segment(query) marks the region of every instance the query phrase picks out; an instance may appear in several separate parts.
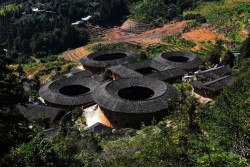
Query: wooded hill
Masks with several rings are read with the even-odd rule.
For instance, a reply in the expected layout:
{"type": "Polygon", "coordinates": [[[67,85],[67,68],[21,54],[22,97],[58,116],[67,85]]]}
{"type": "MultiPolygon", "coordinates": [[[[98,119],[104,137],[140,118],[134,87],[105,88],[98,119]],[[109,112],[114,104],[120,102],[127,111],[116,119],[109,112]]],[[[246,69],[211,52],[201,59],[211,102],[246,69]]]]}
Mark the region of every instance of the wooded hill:
{"type": "MultiPolygon", "coordinates": [[[[0,2],[0,166],[36,167],[41,166],[68,166],[72,167],[91,166],[158,166],[204,166],[235,166],[244,167],[250,165],[250,73],[249,69],[250,63],[250,37],[243,33],[249,25],[250,14],[249,10],[250,4],[249,0],[227,0],[205,1],[182,0],[58,0],[6,0],[0,2]],[[203,46],[208,50],[198,52],[206,62],[205,68],[219,62],[221,57],[223,63],[233,67],[234,82],[223,90],[213,102],[206,104],[199,104],[196,98],[188,94],[190,87],[189,83],[175,84],[180,94],[179,98],[169,104],[173,113],[157,123],[153,121],[151,126],[142,125],[140,129],[125,129],[108,134],[87,132],[79,129],[75,126],[75,121],[82,113],[77,109],[73,110],[60,125],[55,134],[49,137],[44,135],[43,131],[46,124],[46,118],[42,118],[30,129],[28,120],[18,113],[15,107],[17,103],[27,103],[29,98],[37,95],[37,87],[39,87],[39,78],[46,76],[52,71],[56,72],[69,70],[75,64],[58,58],[57,54],[69,49],[84,45],[89,42],[90,38],[85,24],[99,25],[108,28],[114,25],[119,25],[128,18],[145,23],[153,28],[166,24],[172,21],[185,20],[194,20],[184,29],[185,33],[206,22],[211,25],[231,39],[230,41],[203,42],[203,46]],[[30,91],[24,91],[20,81],[20,74],[36,69],[37,73],[30,81],[35,82],[35,88],[30,91]],[[88,22],[78,26],[72,26],[72,23],[89,15],[93,16],[88,22]],[[232,53],[233,48],[239,50],[241,54],[236,61],[232,53]],[[34,8],[41,11],[33,12],[34,8]],[[23,63],[16,66],[15,63],[23,63]]],[[[163,44],[158,46],[150,46],[141,53],[145,57],[152,57],[174,46],[191,49],[195,44],[181,38],[181,34],[162,38],[163,44]]],[[[124,44],[99,45],[93,46],[93,51],[112,48],[133,48],[141,51],[141,47],[134,44],[124,44]]]]}
{"type": "MultiPolygon", "coordinates": [[[[17,62],[28,62],[31,55],[38,57],[44,57],[53,54],[58,54],[70,48],[74,48],[82,46],[88,42],[89,38],[84,26],[85,22],[78,26],[73,27],[72,23],[80,20],[88,15],[92,16],[88,23],[95,24],[106,26],[119,25],[128,17],[143,22],[149,23],[153,26],[158,26],[167,23],[177,17],[181,16],[183,10],[197,5],[198,1],[182,0],[177,1],[167,0],[158,0],[154,1],[144,0],[139,1],[125,0],[110,0],[112,1],[98,0],[91,1],[87,0],[65,0],[61,1],[57,0],[30,0],[28,1],[6,1],[1,3],[0,10],[0,41],[9,51],[8,56],[17,62]]],[[[194,17],[200,17],[199,15],[194,17]]]]}

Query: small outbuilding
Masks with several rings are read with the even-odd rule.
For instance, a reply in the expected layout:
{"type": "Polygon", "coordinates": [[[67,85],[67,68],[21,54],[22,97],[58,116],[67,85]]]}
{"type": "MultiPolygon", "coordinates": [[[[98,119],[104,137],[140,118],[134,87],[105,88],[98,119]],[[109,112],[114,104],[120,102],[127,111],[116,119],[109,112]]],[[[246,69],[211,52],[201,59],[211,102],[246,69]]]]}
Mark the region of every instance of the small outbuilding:
{"type": "Polygon", "coordinates": [[[40,119],[48,119],[48,122],[50,125],[51,126],[59,123],[63,116],[67,113],[66,110],[65,110],[58,108],[51,107],[42,105],[29,104],[25,104],[23,105],[19,104],[16,106],[19,112],[30,121],[33,122],[35,122],[40,119]]]}
{"type": "Polygon", "coordinates": [[[81,77],[81,75],[77,75],[67,78],[65,78],[57,80],[50,82],[42,87],[39,91],[39,93],[40,97],[44,100],[47,105],[65,108],[73,108],[79,106],[84,106],[86,107],[92,104],[93,104],[93,100],[91,96],[91,94],[95,88],[99,86],[100,84],[99,82],[90,77],[81,77]]]}
{"type": "Polygon", "coordinates": [[[230,67],[226,66],[221,66],[219,67],[213,68],[203,71],[201,71],[197,73],[196,74],[197,77],[208,81],[210,80],[214,80],[221,77],[229,75],[231,75],[232,71],[232,69],[230,67]]]}
{"type": "Polygon", "coordinates": [[[166,64],[169,68],[175,68],[184,70],[188,71],[192,71],[197,70],[199,66],[203,64],[203,60],[196,55],[192,53],[179,51],[174,51],[176,52],[169,52],[163,53],[160,55],[154,58],[154,60],[155,60],[162,63],[166,64]]]}
{"type": "Polygon", "coordinates": [[[193,89],[194,93],[199,95],[200,96],[207,98],[214,99],[222,89],[228,85],[229,85],[232,80],[232,76],[224,76],[211,81],[207,82],[204,83],[199,81],[195,81],[191,82],[191,84],[193,87],[193,89]]]}
{"type": "Polygon", "coordinates": [[[146,77],[138,77],[136,78],[123,78],[118,80],[105,83],[96,89],[92,94],[93,99],[99,106],[99,112],[98,112],[101,123],[113,128],[129,128],[127,127],[139,128],[143,121],[146,125],[151,123],[154,118],[157,121],[161,119],[169,113],[168,105],[168,101],[177,97],[177,90],[170,85],[161,81],[154,79],[146,77]]]}
{"type": "Polygon", "coordinates": [[[98,122],[93,125],[89,127],[85,128],[85,131],[91,132],[106,133],[112,133],[112,128],[110,128],[110,127],[99,122],[98,122]]]}
{"type": "Polygon", "coordinates": [[[80,61],[84,68],[92,72],[93,73],[100,73],[104,71],[105,69],[109,67],[118,65],[123,64],[135,62],[139,59],[139,55],[131,51],[119,50],[103,50],[105,51],[100,51],[89,55],[80,59],[80,61]]]}

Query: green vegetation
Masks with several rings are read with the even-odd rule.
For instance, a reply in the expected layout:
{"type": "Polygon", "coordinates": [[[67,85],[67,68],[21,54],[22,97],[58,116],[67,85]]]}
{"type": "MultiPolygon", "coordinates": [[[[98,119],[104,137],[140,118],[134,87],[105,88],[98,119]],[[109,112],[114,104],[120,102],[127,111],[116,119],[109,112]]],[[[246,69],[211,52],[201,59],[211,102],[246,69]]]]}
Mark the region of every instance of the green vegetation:
{"type": "Polygon", "coordinates": [[[41,14],[37,15],[28,15],[24,16],[14,24],[15,26],[10,30],[11,34],[11,43],[9,43],[13,49],[10,54],[10,57],[14,59],[18,58],[22,62],[21,56],[27,57],[29,55],[33,55],[37,57],[43,57],[52,54],[57,54],[61,52],[66,48],[72,48],[83,45],[85,43],[86,43],[88,38],[86,33],[82,30],[71,27],[69,21],[61,17],[56,17],[52,18],[47,14],[41,14]],[[49,21],[53,18],[54,22],[49,21]]]}
{"type": "Polygon", "coordinates": [[[192,1],[182,0],[171,1],[167,0],[156,0],[152,1],[148,0],[139,0],[135,5],[131,15],[132,19],[134,19],[140,21],[149,23],[153,23],[157,25],[161,25],[172,20],[176,17],[180,15],[184,9],[191,7],[195,1],[191,0],[192,1]]]}
{"type": "Polygon", "coordinates": [[[43,57],[48,57],[54,54],[58,54],[70,48],[74,48],[82,46],[88,42],[89,37],[83,25],[73,27],[71,23],[89,15],[93,17],[89,20],[94,24],[104,24],[108,23],[110,24],[120,22],[128,13],[127,5],[124,0],[118,0],[106,1],[96,0],[89,2],[85,0],[75,0],[71,1],[67,0],[62,1],[56,0],[49,1],[47,0],[43,1],[33,0],[28,2],[24,2],[19,5],[16,1],[11,4],[4,4],[0,6],[0,43],[4,43],[9,51],[9,57],[13,60],[19,63],[29,63],[28,56],[43,57]],[[36,12],[32,11],[32,8],[38,8],[41,12],[36,12]]]}
{"type": "Polygon", "coordinates": [[[22,167],[31,166],[53,166],[57,167],[64,166],[95,166],[95,164],[93,152],[100,150],[97,144],[96,146],[95,139],[90,135],[86,134],[84,138],[79,135],[81,135],[77,130],[73,128],[69,128],[67,132],[62,132],[53,137],[53,139],[49,138],[44,138],[41,134],[37,134],[29,143],[21,145],[17,148],[12,150],[11,151],[8,156],[5,157],[4,162],[1,166],[13,166],[13,165],[22,167]]]}
{"type": "Polygon", "coordinates": [[[112,72],[111,71],[106,69],[101,75],[102,79],[103,82],[112,80],[112,72]]]}
{"type": "Polygon", "coordinates": [[[95,52],[103,50],[121,49],[136,50],[142,49],[141,48],[141,46],[136,44],[122,42],[122,43],[109,44],[105,45],[106,44],[100,44],[94,45],[88,48],[88,50],[92,51],[90,52],[95,52]]]}
{"type": "Polygon", "coordinates": [[[175,51],[178,50],[187,51],[191,51],[191,50],[196,44],[190,41],[184,40],[186,39],[181,38],[181,37],[180,33],[179,35],[167,36],[162,38],[162,41],[166,44],[162,45],[150,46],[145,49],[145,51],[148,55],[149,58],[155,57],[156,56],[163,52],[175,51]]]}
{"type": "Polygon", "coordinates": [[[196,27],[202,26],[201,25],[201,23],[195,20],[193,21],[188,22],[186,27],[183,29],[183,33],[187,32],[196,27]]]}
{"type": "Polygon", "coordinates": [[[18,7],[16,5],[12,4],[7,4],[9,5],[5,5],[0,8],[0,16],[4,16],[10,13],[12,13],[18,10],[18,7]]]}
{"type": "Polygon", "coordinates": [[[0,84],[1,89],[0,93],[0,97],[3,98],[1,102],[2,105],[0,106],[4,107],[6,105],[10,104],[14,104],[17,102],[21,101],[22,97],[23,90],[21,85],[19,83],[18,78],[15,74],[14,76],[14,71],[11,70],[8,66],[11,62],[10,60],[6,58],[1,55],[0,64],[0,76],[1,80],[0,84]]]}
{"type": "Polygon", "coordinates": [[[8,166],[12,165],[19,166],[53,166],[58,166],[62,165],[73,166],[243,166],[241,167],[250,165],[249,158],[249,122],[248,117],[250,113],[249,106],[249,97],[250,72],[243,72],[235,82],[229,87],[224,90],[213,103],[204,105],[198,104],[195,98],[186,93],[190,88],[187,83],[176,85],[181,94],[180,99],[168,103],[172,110],[172,114],[159,123],[146,127],[142,126],[142,130],[134,130],[128,131],[122,135],[116,135],[116,133],[108,135],[80,132],[73,128],[63,126],[63,130],[54,136],[46,139],[38,135],[29,142],[11,150],[5,157],[3,162],[3,166],[8,166]]]}
{"type": "Polygon", "coordinates": [[[23,89],[18,80],[17,76],[13,74],[14,72],[8,66],[11,62],[0,54],[0,80],[1,78],[0,85],[1,89],[0,90],[0,101],[1,99],[0,108],[0,145],[1,149],[0,154],[0,159],[12,148],[28,140],[29,135],[30,131],[28,128],[28,121],[20,114],[18,112],[15,108],[15,104],[25,101],[24,93],[23,89]]]}
{"type": "Polygon", "coordinates": [[[248,0],[234,0],[236,1],[228,0],[221,0],[219,1],[209,2],[205,2],[199,3],[198,7],[193,10],[187,11],[184,12],[187,14],[199,14],[206,18],[207,21],[213,25],[215,25],[218,29],[229,37],[233,39],[233,41],[238,41],[242,42],[246,38],[242,31],[248,25],[249,25],[248,19],[250,18],[250,11],[249,13],[250,4],[248,0]]]}
{"type": "Polygon", "coordinates": [[[250,56],[250,49],[249,51],[250,45],[250,37],[249,37],[243,42],[242,46],[240,50],[244,58],[249,58],[250,56]]]}
{"type": "MultiPolygon", "coordinates": [[[[71,167],[94,166],[125,166],[153,166],[157,167],[166,166],[213,166],[217,167],[225,166],[240,167],[250,166],[250,69],[250,36],[244,37],[242,31],[249,23],[249,0],[229,0],[203,1],[158,0],[154,1],[144,0],[113,0],[109,1],[99,0],[94,0],[90,2],[86,0],[30,0],[21,2],[14,0],[10,1],[6,0],[0,2],[0,150],[0,166],[36,167],[41,166],[67,166],[71,167]],[[40,119],[33,129],[28,128],[29,122],[16,110],[15,105],[21,102],[26,103],[29,97],[37,98],[37,90],[30,90],[26,93],[20,83],[20,76],[23,72],[39,85],[47,82],[56,74],[67,71],[78,64],[74,62],[69,62],[59,58],[58,54],[67,49],[84,45],[89,39],[89,35],[84,26],[72,27],[71,23],[87,15],[92,15],[91,23],[108,26],[119,23],[128,17],[158,26],[174,19],[186,20],[193,19],[184,30],[185,32],[206,22],[215,26],[222,32],[226,33],[233,41],[227,42],[218,40],[214,46],[211,42],[204,43],[204,49],[200,51],[208,67],[222,59],[222,64],[229,65],[234,68],[234,78],[231,84],[221,92],[213,102],[206,104],[201,104],[190,94],[191,86],[187,82],[172,85],[180,92],[178,98],[173,101],[166,101],[171,113],[158,123],[153,120],[150,126],[142,125],[140,129],[128,129],[120,131],[115,131],[109,134],[87,132],[75,126],[75,122],[82,114],[80,109],[75,109],[67,115],[61,122],[57,133],[49,137],[45,137],[42,132],[42,128],[46,126],[46,119],[40,119]],[[33,13],[31,7],[37,5],[41,9],[49,12],[33,13]],[[241,53],[237,59],[230,53],[234,49],[239,49],[241,53]],[[8,50],[7,56],[3,48],[8,50]]],[[[173,51],[178,50],[191,51],[195,44],[182,38],[178,35],[162,37],[163,45],[142,47],[136,44],[126,43],[119,43],[107,45],[100,44],[92,45],[88,49],[93,52],[109,49],[121,49],[136,50],[140,55],[140,59],[153,57],[165,51],[173,51]]],[[[102,76],[104,80],[108,80],[110,76],[110,71],[105,71],[102,76]]],[[[82,117],[82,122],[87,121],[82,117]]]]}
{"type": "Polygon", "coordinates": [[[177,47],[183,48],[183,50],[187,50],[187,51],[194,47],[195,46],[197,45],[194,42],[188,41],[181,37],[181,35],[176,35],[174,36],[170,36],[164,37],[163,36],[162,41],[166,43],[166,45],[172,45],[172,47],[175,45],[177,47]]]}
{"type": "Polygon", "coordinates": [[[69,62],[61,58],[60,58],[56,55],[52,56],[49,56],[51,57],[44,59],[46,58],[41,59],[37,62],[35,62],[23,65],[23,69],[25,73],[27,76],[31,76],[35,78],[39,78],[41,83],[45,83],[51,81],[54,76],[61,73],[68,72],[74,67],[75,67],[79,64],[75,62],[69,62]]]}
{"type": "MultiPolygon", "coordinates": [[[[179,97],[175,100],[166,102],[171,110],[171,114],[156,124],[153,120],[151,126],[142,126],[140,130],[128,130],[124,132],[115,132],[111,134],[94,133],[79,131],[75,128],[70,120],[76,120],[80,113],[77,109],[67,120],[62,122],[59,132],[49,138],[44,137],[36,130],[36,135],[29,139],[21,137],[19,142],[15,144],[16,138],[8,138],[8,142],[13,141],[10,147],[15,146],[11,149],[7,147],[1,162],[1,166],[60,166],[64,165],[71,166],[239,166],[241,167],[250,165],[249,131],[250,127],[249,121],[250,89],[249,90],[250,79],[249,62],[247,54],[249,49],[247,40],[241,48],[246,51],[238,58],[245,62],[238,67],[239,72],[235,74],[235,78],[231,84],[218,96],[214,102],[206,104],[201,104],[197,103],[196,98],[190,95],[191,86],[187,83],[183,83],[174,85],[180,93],[179,97]]],[[[219,41],[213,50],[220,49],[221,45],[219,41]]],[[[8,132],[12,132],[17,126],[9,127],[8,132]]],[[[20,120],[19,116],[16,120],[20,120]]],[[[9,122],[5,126],[10,125],[9,122]]]]}

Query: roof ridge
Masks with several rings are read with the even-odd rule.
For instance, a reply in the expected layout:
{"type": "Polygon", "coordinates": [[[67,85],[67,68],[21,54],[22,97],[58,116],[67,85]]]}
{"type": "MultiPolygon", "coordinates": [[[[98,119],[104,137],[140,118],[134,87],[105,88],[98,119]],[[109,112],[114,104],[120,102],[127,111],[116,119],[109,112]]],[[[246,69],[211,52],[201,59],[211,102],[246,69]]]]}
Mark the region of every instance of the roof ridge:
{"type": "Polygon", "coordinates": [[[232,76],[230,75],[226,75],[228,76],[224,76],[211,81],[204,83],[204,86],[207,86],[213,83],[217,82],[226,78],[228,78],[232,76]]]}
{"type": "Polygon", "coordinates": [[[212,71],[223,68],[224,67],[228,67],[226,66],[221,66],[219,67],[214,67],[204,71],[202,71],[199,73],[198,74],[198,75],[201,74],[212,71]]]}

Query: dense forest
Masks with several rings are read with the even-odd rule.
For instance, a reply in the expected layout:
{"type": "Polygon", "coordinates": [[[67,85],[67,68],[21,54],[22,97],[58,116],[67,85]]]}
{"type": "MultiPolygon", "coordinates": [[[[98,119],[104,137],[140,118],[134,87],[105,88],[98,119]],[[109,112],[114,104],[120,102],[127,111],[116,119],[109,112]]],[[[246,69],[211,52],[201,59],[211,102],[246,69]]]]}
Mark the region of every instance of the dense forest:
{"type": "Polygon", "coordinates": [[[128,17],[144,22],[150,23],[153,25],[161,25],[166,23],[181,15],[183,10],[196,5],[197,1],[171,1],[165,0],[149,1],[143,0],[145,1],[114,0],[110,1],[98,0],[91,1],[85,0],[75,0],[71,1],[65,0],[61,1],[55,0],[49,0],[39,1],[34,0],[30,1],[10,1],[3,3],[0,9],[0,42],[8,48],[9,52],[9,57],[17,62],[21,63],[29,61],[29,56],[43,57],[48,55],[61,53],[63,51],[68,48],[74,48],[84,45],[89,39],[88,34],[85,30],[84,25],[77,27],[72,27],[71,24],[72,23],[91,14],[92,18],[88,21],[94,24],[104,25],[108,26],[113,25],[118,25],[128,17]],[[39,11],[32,11],[35,9],[39,9],[39,11]]]}
{"type": "MultiPolygon", "coordinates": [[[[233,11],[229,10],[223,13],[210,14],[204,4],[213,7],[227,0],[204,0],[200,1],[190,0],[80,0],[5,0],[0,2],[0,166],[36,167],[41,166],[68,166],[72,167],[89,166],[185,166],[250,166],[250,160],[250,63],[250,35],[244,37],[235,31],[240,27],[230,27],[232,18],[227,22],[223,19],[230,16],[233,11]],[[26,103],[31,95],[37,96],[37,87],[29,92],[25,91],[20,81],[20,75],[26,70],[35,66],[34,59],[39,59],[44,67],[46,63],[50,63],[48,69],[39,71],[31,80],[39,83],[39,78],[53,70],[60,72],[62,68],[69,69],[75,64],[59,58],[58,54],[69,49],[85,45],[90,41],[91,34],[86,30],[87,24],[98,25],[105,27],[121,25],[127,18],[148,24],[153,28],[158,27],[173,21],[190,20],[195,20],[195,25],[188,25],[190,29],[194,26],[208,22],[212,24],[221,26],[229,25],[228,36],[232,38],[230,42],[217,40],[215,44],[205,45],[208,49],[203,52],[196,52],[202,54],[207,66],[218,63],[222,59],[223,64],[233,67],[234,81],[220,93],[212,103],[202,104],[198,103],[196,98],[187,93],[190,88],[188,82],[174,85],[178,89],[180,96],[174,101],[168,102],[172,109],[171,114],[158,123],[152,121],[152,125],[148,126],[142,125],[140,129],[129,129],[112,132],[112,134],[87,132],[83,130],[79,130],[74,124],[79,111],[75,108],[65,122],[61,122],[56,133],[48,138],[43,133],[44,128],[42,120],[31,129],[29,121],[19,113],[15,106],[19,103],[26,103]],[[72,23],[90,15],[92,18],[78,26],[72,26],[72,23]],[[237,58],[237,63],[229,49],[238,49],[241,54],[237,58]],[[39,12],[34,12],[34,9],[39,9],[39,12]]],[[[242,0],[239,4],[234,6],[238,17],[237,24],[245,27],[250,24],[246,18],[250,17],[250,2],[242,0]]],[[[195,45],[184,40],[179,40],[179,36],[164,37],[163,41],[186,48],[195,45]]],[[[159,45],[146,48],[143,53],[150,57],[152,53],[163,52],[168,46],[159,45]]],[[[131,48],[132,44],[121,47],[131,48]]],[[[105,48],[110,48],[110,46],[101,46],[105,48]]],[[[120,46],[112,45],[111,48],[120,46]]],[[[133,49],[142,49],[138,47],[133,49]]]]}

